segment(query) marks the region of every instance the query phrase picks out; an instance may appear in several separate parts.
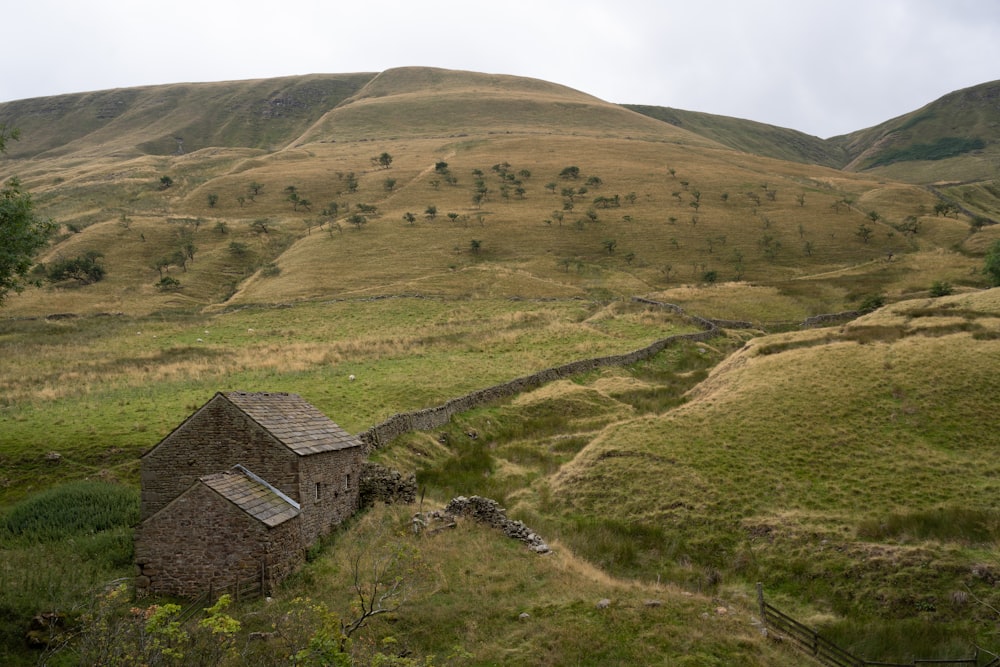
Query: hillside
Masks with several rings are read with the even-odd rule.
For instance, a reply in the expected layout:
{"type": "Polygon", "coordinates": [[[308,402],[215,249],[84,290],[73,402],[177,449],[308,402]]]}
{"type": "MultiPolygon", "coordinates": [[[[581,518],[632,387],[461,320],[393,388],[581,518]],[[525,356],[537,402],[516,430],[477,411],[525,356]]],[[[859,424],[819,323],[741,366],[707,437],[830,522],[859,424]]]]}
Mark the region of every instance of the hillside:
{"type": "MultiPolygon", "coordinates": [[[[848,270],[851,282],[806,306],[811,313],[846,309],[872,291],[906,294],[923,280],[976,284],[969,272],[993,233],[970,234],[967,219],[935,215],[936,195],[923,189],[820,166],[777,160],[727,148],[713,139],[557,85],[511,77],[403,67],[376,75],[311,76],[271,81],[155,87],[21,102],[0,107],[0,116],[19,126],[26,137],[1,163],[5,171],[16,172],[34,194],[40,210],[62,224],[63,231],[42,262],[97,251],[108,269],[105,281],[83,287],[66,284],[28,291],[8,304],[7,315],[110,312],[148,313],[161,309],[278,302],[331,295],[419,292],[450,294],[509,293],[521,296],[630,295],[679,284],[738,280],[775,284],[848,270]],[[41,124],[43,108],[61,108],[62,122],[41,124]],[[130,100],[116,116],[102,113],[112,99],[130,100]],[[180,284],[167,291],[154,287],[165,275],[180,284]],[[387,170],[374,163],[381,153],[393,159],[387,170]],[[929,277],[915,278],[931,264],[942,267],[929,277]],[[483,277],[483,282],[451,279],[465,274],[483,277]],[[183,248],[190,258],[168,262],[183,248]],[[351,281],[341,279],[349,262],[351,281]],[[173,137],[184,138],[184,154],[173,137]]],[[[739,135],[740,125],[717,120],[719,141],[739,135]]],[[[779,131],[783,141],[802,137],[779,131]]]]}
{"type": "MultiPolygon", "coordinates": [[[[910,116],[846,137],[823,140],[780,128],[680,110],[617,106],[556,84],[518,77],[420,68],[106,91],[0,104],[0,121],[20,127],[23,136],[0,161],[0,176],[19,175],[41,211],[61,225],[35,275],[65,258],[94,255],[107,272],[100,282],[46,281],[8,299],[0,315],[0,520],[84,479],[130,489],[137,485],[137,458],[218,390],[294,391],[355,434],[389,417],[574,360],[627,352],[699,326],[671,310],[630,301],[639,294],[733,326],[706,343],[674,345],[647,362],[589,372],[456,417],[439,431],[404,435],[375,457],[419,476],[428,507],[460,494],[494,496],[559,548],[553,560],[538,562],[488,533],[464,526],[434,542],[410,541],[411,507],[365,514],[282,591],[286,599],[310,594],[349,614],[344,589],[343,545],[392,535],[431,562],[410,605],[367,631],[357,650],[401,639],[415,656],[448,655],[457,637],[478,664],[634,663],[645,650],[681,664],[799,664],[794,653],[765,639],[754,624],[753,584],[762,580],[771,599],[870,658],[957,656],[974,644],[1000,649],[990,608],[996,608],[995,412],[984,398],[997,394],[1000,307],[982,275],[983,253],[1000,235],[1000,225],[977,224],[976,216],[991,215],[990,176],[970,172],[968,185],[947,185],[932,173],[992,159],[989,84],[944,98],[933,118],[967,107],[958,130],[910,116]],[[985,147],[945,158],[876,162],[905,133],[912,145],[933,144],[938,135],[984,139],[985,147]],[[877,296],[889,305],[843,325],[801,329],[806,317],[856,309],[877,296]],[[581,640],[580,626],[602,635],[598,644],[581,640]],[[608,615],[594,607],[603,596],[614,600],[608,615]]],[[[24,659],[18,625],[43,609],[80,607],[105,581],[130,575],[129,524],[43,541],[25,537],[0,545],[0,659],[24,659]],[[68,577],[65,562],[86,564],[68,577]]],[[[267,612],[249,605],[240,612],[251,625],[267,612]]]]}
{"type": "Polygon", "coordinates": [[[685,128],[735,149],[755,154],[809,164],[819,164],[849,171],[870,173],[896,180],[933,187],[943,201],[952,204],[971,216],[979,216],[990,224],[1000,223],[1000,196],[995,179],[1000,160],[1000,82],[994,81],[951,93],[916,110],[871,127],[840,136],[822,139],[791,130],[745,120],[668,108],[637,105],[626,105],[632,109],[676,126],[685,128]]]}
{"type": "Polygon", "coordinates": [[[761,156],[808,164],[839,168],[846,164],[848,157],[843,148],[829,141],[794,130],[737,118],[671,108],[632,104],[624,106],[630,109],[714,140],[733,149],[761,156]]]}

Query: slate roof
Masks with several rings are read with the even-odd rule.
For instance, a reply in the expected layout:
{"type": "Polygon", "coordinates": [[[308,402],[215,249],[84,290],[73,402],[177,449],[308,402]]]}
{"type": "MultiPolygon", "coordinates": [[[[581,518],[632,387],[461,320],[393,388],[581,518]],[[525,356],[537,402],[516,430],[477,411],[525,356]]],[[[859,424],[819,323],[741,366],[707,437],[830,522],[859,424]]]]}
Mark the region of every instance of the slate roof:
{"type": "Polygon", "coordinates": [[[200,481],[237,506],[252,517],[270,527],[274,527],[300,514],[299,505],[266,482],[241,466],[236,466],[231,470],[202,477],[200,481]]]}
{"type": "Polygon", "coordinates": [[[345,431],[312,405],[296,394],[277,392],[225,392],[223,396],[295,453],[304,455],[361,446],[361,440],[345,431]]]}

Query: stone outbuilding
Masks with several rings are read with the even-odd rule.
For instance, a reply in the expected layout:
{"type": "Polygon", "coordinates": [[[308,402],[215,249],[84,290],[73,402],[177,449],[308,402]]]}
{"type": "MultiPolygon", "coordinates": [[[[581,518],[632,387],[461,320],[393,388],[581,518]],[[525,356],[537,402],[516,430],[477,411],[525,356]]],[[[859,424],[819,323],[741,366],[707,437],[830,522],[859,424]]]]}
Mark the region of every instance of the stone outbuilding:
{"type": "Polygon", "coordinates": [[[360,478],[364,459],[362,443],[295,393],[227,392],[217,394],[141,458],[141,520],[135,535],[138,591],[192,597],[207,591],[221,591],[242,584],[258,584],[266,591],[290,573],[304,560],[305,552],[319,538],[358,510],[360,478]]]}

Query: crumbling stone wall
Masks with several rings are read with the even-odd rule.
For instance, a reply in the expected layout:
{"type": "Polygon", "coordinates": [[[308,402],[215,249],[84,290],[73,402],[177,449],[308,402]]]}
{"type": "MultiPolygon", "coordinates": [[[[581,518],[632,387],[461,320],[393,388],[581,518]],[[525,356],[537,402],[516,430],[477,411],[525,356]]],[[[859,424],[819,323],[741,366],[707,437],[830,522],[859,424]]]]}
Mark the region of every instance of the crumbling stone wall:
{"type": "Polygon", "coordinates": [[[845,322],[856,318],[861,315],[860,311],[845,311],[840,313],[824,314],[810,317],[803,321],[800,326],[804,328],[819,326],[823,326],[837,322],[845,322]]]}
{"type": "Polygon", "coordinates": [[[371,461],[365,461],[361,472],[360,495],[360,506],[365,507],[380,502],[389,504],[396,503],[414,503],[417,495],[417,485],[416,478],[414,473],[403,474],[398,471],[371,461]]]}
{"type": "Polygon", "coordinates": [[[550,549],[543,539],[535,533],[522,522],[508,518],[505,511],[496,500],[478,496],[465,497],[460,496],[451,500],[444,510],[444,514],[454,517],[466,517],[501,531],[508,537],[522,542],[537,553],[548,553],[550,549]]]}

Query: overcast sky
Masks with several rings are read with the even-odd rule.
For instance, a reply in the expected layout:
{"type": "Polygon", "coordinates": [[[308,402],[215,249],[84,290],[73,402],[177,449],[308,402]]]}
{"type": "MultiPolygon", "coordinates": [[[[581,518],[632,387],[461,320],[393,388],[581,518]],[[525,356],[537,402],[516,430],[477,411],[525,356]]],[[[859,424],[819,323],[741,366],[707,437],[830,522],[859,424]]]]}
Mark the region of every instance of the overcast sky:
{"type": "Polygon", "coordinates": [[[658,105],[744,118],[800,130],[824,138],[865,128],[913,110],[957,89],[1000,79],[1000,0],[509,0],[163,0],[19,0],[0,11],[0,102],[68,93],[155,84],[261,78],[312,73],[376,72],[398,66],[429,66],[532,77],[572,87],[610,102],[658,105]]]}

